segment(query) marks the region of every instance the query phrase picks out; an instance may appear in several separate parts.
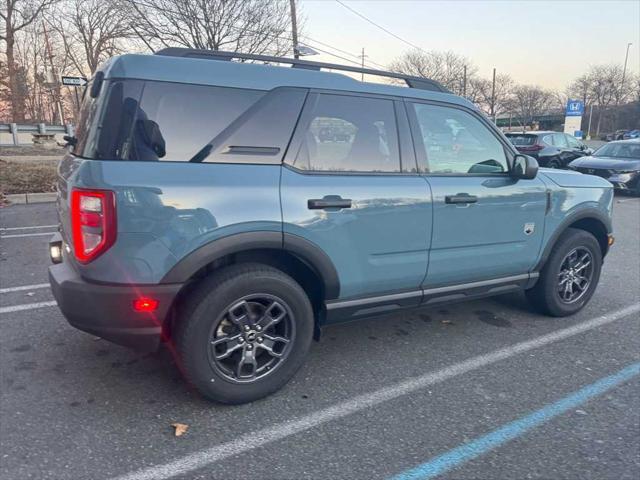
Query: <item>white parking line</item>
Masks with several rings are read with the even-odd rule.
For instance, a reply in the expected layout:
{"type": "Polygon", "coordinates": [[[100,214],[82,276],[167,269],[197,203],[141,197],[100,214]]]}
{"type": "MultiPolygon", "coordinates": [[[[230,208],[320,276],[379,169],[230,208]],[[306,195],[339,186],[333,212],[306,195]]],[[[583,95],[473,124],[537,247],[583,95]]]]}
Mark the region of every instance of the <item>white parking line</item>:
{"type": "Polygon", "coordinates": [[[47,301],[43,302],[39,302],[27,304],[16,305],[5,307],[0,307],[0,314],[20,311],[27,310],[42,308],[57,305],[56,301],[47,301]]]}
{"type": "Polygon", "coordinates": [[[44,283],[40,284],[26,285],[14,287],[1,288],[0,290],[0,294],[20,291],[40,289],[49,287],[49,283],[44,283]]]}
{"type": "Polygon", "coordinates": [[[0,231],[9,231],[22,230],[35,229],[52,228],[56,228],[59,226],[56,224],[54,225],[41,225],[35,226],[13,227],[4,227],[0,228],[0,231]]]}
{"type": "Polygon", "coordinates": [[[4,235],[0,236],[0,239],[11,238],[27,237],[42,236],[50,236],[54,234],[56,232],[47,232],[43,233],[36,233],[24,234],[4,235]]]}
{"type": "Polygon", "coordinates": [[[241,436],[234,440],[193,453],[163,464],[146,468],[119,477],[115,480],[148,480],[165,479],[184,474],[207,466],[219,461],[311,429],[325,423],[362,411],[380,404],[417,391],[426,387],[481,368],[522,353],[554,343],[607,324],[636,313],[640,312],[640,302],[606,315],[592,319],[570,327],[463,361],[440,370],[407,380],[336,404],[332,406],[286,422],[270,426],[241,436]]]}

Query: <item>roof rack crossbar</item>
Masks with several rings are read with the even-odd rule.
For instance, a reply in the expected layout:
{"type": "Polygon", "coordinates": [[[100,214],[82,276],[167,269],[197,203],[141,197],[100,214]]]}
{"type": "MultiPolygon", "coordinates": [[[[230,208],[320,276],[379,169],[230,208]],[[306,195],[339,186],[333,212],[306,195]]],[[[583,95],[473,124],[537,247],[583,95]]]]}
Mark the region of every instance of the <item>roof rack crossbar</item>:
{"type": "Polygon", "coordinates": [[[272,63],[279,63],[290,64],[293,68],[297,68],[315,70],[327,69],[359,73],[403,80],[410,88],[449,93],[449,91],[436,81],[431,79],[420,77],[410,76],[395,72],[365,68],[354,66],[311,61],[291,58],[264,55],[222,51],[176,47],[169,47],[155,52],[155,55],[192,58],[219,60],[230,60],[234,59],[262,61],[272,63]]]}

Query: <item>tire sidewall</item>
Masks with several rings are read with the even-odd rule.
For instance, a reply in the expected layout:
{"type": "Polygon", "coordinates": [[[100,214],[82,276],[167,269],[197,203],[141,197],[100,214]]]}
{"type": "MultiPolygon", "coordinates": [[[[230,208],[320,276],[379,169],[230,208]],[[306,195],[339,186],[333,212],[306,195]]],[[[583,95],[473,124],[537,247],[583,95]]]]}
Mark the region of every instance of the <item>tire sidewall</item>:
{"type": "Polygon", "coordinates": [[[208,292],[186,320],[190,323],[187,335],[183,338],[182,355],[190,379],[205,396],[224,403],[243,403],[263,397],[281,388],[295,373],[303,363],[309,349],[313,333],[313,313],[309,301],[301,287],[289,277],[267,271],[241,275],[219,285],[212,291],[208,292]],[[257,293],[268,294],[279,298],[286,303],[293,315],[295,324],[295,336],[289,354],[274,370],[262,378],[250,383],[233,383],[210,365],[209,356],[211,328],[223,311],[244,296],[257,293]]]}
{"type": "Polygon", "coordinates": [[[589,301],[593,295],[597,287],[601,273],[602,259],[602,254],[599,243],[590,233],[580,230],[570,229],[560,240],[546,264],[543,272],[544,290],[544,294],[548,309],[550,313],[556,316],[566,316],[577,312],[583,308],[589,301]],[[586,293],[576,302],[568,304],[561,301],[557,291],[557,280],[560,270],[562,262],[567,254],[576,247],[582,247],[588,249],[592,256],[592,260],[594,264],[594,270],[590,285],[586,293]]]}
{"type": "Polygon", "coordinates": [[[548,168],[555,169],[560,169],[561,167],[561,163],[558,159],[554,158],[552,158],[548,163],[548,168]]]}

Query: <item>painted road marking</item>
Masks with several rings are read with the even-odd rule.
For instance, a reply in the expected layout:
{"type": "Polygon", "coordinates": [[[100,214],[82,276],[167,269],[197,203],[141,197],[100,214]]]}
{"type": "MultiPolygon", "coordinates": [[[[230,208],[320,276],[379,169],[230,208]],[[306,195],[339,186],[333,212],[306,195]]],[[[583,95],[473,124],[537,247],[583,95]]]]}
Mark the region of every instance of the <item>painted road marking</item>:
{"type": "Polygon", "coordinates": [[[40,289],[49,287],[49,283],[44,283],[40,284],[26,285],[14,287],[1,288],[0,290],[0,294],[20,291],[40,289]]]}
{"type": "Polygon", "coordinates": [[[29,237],[42,236],[52,236],[52,235],[57,232],[47,232],[43,233],[36,233],[22,234],[4,235],[0,236],[0,239],[11,238],[29,237]]]}
{"type": "Polygon", "coordinates": [[[56,225],[43,225],[35,226],[13,227],[4,227],[0,228],[0,231],[13,231],[20,230],[35,229],[52,228],[56,228],[58,227],[57,223],[56,225]]]}
{"type": "Polygon", "coordinates": [[[0,307],[0,314],[21,311],[25,310],[29,310],[58,305],[56,301],[46,301],[44,302],[39,302],[27,304],[16,305],[5,307],[0,307]]]}
{"type": "Polygon", "coordinates": [[[367,409],[438,383],[492,364],[501,360],[572,337],[636,313],[640,312],[640,303],[636,303],[606,315],[529,340],[460,362],[440,370],[417,377],[368,393],[357,396],[324,409],[294,419],[245,434],[234,440],[186,455],[166,463],[142,469],[117,477],[117,480],[160,480],[182,475],[207,466],[219,461],[311,429],[318,426],[367,409]]]}
{"type": "Polygon", "coordinates": [[[430,479],[449,471],[502,445],[520,436],[554,418],[602,394],[640,374],[640,362],[631,365],[614,374],[589,385],[559,400],[474,440],[451,450],[428,461],[412,469],[393,477],[392,480],[425,480],[430,479]]]}

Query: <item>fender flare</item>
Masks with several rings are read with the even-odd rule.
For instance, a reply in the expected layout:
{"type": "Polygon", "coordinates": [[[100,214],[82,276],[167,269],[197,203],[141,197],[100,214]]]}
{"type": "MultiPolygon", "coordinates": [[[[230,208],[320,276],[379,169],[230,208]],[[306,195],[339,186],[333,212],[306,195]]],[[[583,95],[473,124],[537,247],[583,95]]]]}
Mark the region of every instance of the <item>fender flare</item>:
{"type": "MultiPolygon", "coordinates": [[[[570,225],[580,220],[587,219],[591,219],[599,221],[604,227],[608,235],[612,232],[612,223],[610,217],[599,210],[594,208],[589,208],[587,209],[579,210],[568,216],[558,225],[545,246],[541,256],[532,272],[539,272],[543,267],[550,255],[552,250],[557,242],[560,236],[568,229],[570,225]]],[[[607,251],[603,252],[603,257],[606,255],[607,251]]]]}
{"type": "Polygon", "coordinates": [[[210,263],[229,254],[261,249],[273,249],[288,252],[299,258],[316,272],[323,284],[326,300],[339,298],[340,284],[337,270],[328,255],[317,245],[297,235],[286,233],[270,231],[256,231],[234,234],[217,239],[198,248],[185,256],[169,270],[161,280],[161,284],[178,283],[185,283],[199,270],[210,263]]]}

